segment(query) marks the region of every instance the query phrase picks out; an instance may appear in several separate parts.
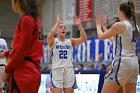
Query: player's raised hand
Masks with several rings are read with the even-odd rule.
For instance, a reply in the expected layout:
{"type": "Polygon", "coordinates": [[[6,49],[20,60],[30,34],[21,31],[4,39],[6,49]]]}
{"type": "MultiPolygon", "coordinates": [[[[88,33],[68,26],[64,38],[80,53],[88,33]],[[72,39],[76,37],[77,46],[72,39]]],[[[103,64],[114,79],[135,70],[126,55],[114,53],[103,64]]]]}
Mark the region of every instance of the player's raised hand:
{"type": "Polygon", "coordinates": [[[78,25],[76,26],[81,25],[81,21],[75,14],[73,18],[74,25],[78,25]]]}
{"type": "Polygon", "coordinates": [[[62,18],[59,14],[57,17],[57,22],[58,24],[62,24],[63,23],[62,18]]]}
{"type": "Polygon", "coordinates": [[[101,16],[97,16],[96,21],[96,26],[100,26],[101,28],[102,24],[102,17],[101,16]]]}
{"type": "Polygon", "coordinates": [[[106,26],[108,21],[108,17],[104,17],[106,18],[102,19],[102,27],[106,26]]]}

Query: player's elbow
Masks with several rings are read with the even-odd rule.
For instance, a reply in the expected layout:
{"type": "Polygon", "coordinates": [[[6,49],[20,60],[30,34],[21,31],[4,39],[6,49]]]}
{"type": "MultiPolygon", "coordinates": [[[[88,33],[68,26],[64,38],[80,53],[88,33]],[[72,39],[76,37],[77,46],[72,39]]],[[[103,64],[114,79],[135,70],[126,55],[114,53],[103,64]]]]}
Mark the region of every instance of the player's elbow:
{"type": "Polygon", "coordinates": [[[87,36],[84,36],[83,38],[83,42],[84,42],[88,39],[87,36]]]}
{"type": "Polygon", "coordinates": [[[105,40],[105,39],[101,37],[97,37],[101,40],[105,40]]]}
{"type": "Polygon", "coordinates": [[[105,39],[102,35],[98,35],[98,38],[101,40],[105,40],[105,39]]]}

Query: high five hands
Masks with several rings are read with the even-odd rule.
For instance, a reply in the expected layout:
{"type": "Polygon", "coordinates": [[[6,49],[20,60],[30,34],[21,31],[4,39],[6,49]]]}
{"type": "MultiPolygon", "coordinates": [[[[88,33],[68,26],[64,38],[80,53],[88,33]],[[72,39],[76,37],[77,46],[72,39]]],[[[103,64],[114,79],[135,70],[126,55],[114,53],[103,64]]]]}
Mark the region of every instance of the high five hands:
{"type": "MultiPolygon", "coordinates": [[[[73,21],[74,25],[78,25],[77,26],[81,25],[81,21],[75,14],[73,17],[73,21]]],[[[63,24],[62,18],[59,14],[57,17],[57,24],[60,24],[58,25],[63,24]]]]}
{"type": "Polygon", "coordinates": [[[104,20],[101,16],[97,16],[96,22],[96,26],[98,26],[102,27],[106,26],[108,21],[108,17],[105,17],[104,20]]]}
{"type": "Polygon", "coordinates": [[[81,25],[81,20],[75,15],[74,14],[73,19],[74,25],[78,25],[77,26],[81,25]]]}

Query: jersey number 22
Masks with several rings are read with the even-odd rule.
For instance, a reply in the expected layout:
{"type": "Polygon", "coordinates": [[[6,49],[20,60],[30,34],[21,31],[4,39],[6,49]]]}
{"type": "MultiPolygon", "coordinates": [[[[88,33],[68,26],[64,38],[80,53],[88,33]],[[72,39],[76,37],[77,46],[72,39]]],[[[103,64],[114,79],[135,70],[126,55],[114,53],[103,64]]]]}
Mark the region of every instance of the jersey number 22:
{"type": "Polygon", "coordinates": [[[67,59],[67,51],[65,50],[60,50],[59,53],[59,58],[62,59],[67,59]]]}

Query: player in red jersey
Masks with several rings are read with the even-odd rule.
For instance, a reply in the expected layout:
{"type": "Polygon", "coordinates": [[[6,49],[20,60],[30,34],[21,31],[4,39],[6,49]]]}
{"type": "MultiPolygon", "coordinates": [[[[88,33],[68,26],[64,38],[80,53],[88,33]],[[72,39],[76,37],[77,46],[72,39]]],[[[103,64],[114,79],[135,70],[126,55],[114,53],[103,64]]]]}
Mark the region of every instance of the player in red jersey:
{"type": "Polygon", "coordinates": [[[3,56],[3,54],[7,57],[9,57],[10,58],[4,72],[3,73],[3,79],[6,83],[8,81],[10,86],[9,89],[9,93],[38,93],[38,90],[40,85],[41,75],[40,68],[40,64],[42,56],[43,51],[42,46],[42,41],[38,39],[39,37],[39,32],[40,26],[41,28],[39,17],[38,19],[37,2],[36,4],[35,0],[12,0],[12,7],[14,12],[19,14],[20,16],[20,18],[14,34],[12,45],[12,50],[10,53],[8,52],[1,53],[0,56],[3,56]],[[8,80],[9,78],[9,82],[8,80]]]}

